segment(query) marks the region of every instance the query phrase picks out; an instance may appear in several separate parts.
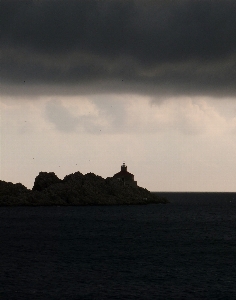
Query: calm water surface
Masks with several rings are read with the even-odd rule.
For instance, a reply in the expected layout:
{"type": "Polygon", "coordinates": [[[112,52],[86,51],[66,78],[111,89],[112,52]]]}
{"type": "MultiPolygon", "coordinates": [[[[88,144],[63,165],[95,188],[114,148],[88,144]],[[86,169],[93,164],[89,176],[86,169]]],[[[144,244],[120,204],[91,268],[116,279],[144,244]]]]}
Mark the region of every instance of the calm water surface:
{"type": "Polygon", "coordinates": [[[220,197],[214,194],[174,194],[168,194],[171,204],[165,205],[96,207],[0,207],[0,299],[188,299],[236,299],[236,197],[231,193],[220,197]]]}

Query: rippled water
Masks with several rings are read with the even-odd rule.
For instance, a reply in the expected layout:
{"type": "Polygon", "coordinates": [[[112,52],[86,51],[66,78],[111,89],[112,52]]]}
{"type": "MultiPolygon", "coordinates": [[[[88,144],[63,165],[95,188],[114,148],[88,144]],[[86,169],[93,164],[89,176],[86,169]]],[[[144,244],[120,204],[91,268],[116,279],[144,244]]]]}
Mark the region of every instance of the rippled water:
{"type": "Polygon", "coordinates": [[[235,235],[236,221],[236,200],[229,196],[219,199],[210,194],[203,199],[189,196],[173,197],[171,204],[165,205],[98,207],[0,207],[0,299],[236,299],[236,239],[235,235]]]}

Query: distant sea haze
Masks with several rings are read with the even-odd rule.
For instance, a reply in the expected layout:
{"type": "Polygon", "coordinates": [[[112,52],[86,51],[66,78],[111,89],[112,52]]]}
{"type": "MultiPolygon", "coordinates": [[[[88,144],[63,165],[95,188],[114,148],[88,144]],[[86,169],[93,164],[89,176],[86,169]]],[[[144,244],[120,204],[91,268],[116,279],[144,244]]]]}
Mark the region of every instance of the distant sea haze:
{"type": "Polygon", "coordinates": [[[127,206],[92,206],[62,207],[58,206],[42,207],[0,207],[0,287],[0,299],[40,299],[44,300],[59,299],[164,299],[235,299],[236,291],[236,262],[235,258],[236,244],[235,230],[236,226],[236,200],[233,193],[164,193],[170,200],[169,204],[158,204],[127,206]]]}

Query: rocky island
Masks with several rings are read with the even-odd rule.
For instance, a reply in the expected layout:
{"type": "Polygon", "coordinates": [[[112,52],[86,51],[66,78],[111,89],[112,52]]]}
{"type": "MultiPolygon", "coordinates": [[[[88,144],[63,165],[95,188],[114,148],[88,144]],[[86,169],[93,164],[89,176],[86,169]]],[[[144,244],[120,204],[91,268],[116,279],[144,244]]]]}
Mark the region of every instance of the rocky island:
{"type": "Polygon", "coordinates": [[[5,206],[26,205],[30,206],[49,205],[78,205],[131,205],[155,203],[167,203],[166,199],[157,196],[146,189],[138,186],[129,181],[129,176],[121,168],[122,178],[119,178],[118,173],[113,176],[105,179],[100,176],[90,173],[84,175],[80,172],[76,172],[66,176],[62,180],[57,177],[54,172],[40,172],[36,178],[32,190],[28,189],[20,183],[14,184],[10,182],[0,181],[0,206],[5,206]]]}

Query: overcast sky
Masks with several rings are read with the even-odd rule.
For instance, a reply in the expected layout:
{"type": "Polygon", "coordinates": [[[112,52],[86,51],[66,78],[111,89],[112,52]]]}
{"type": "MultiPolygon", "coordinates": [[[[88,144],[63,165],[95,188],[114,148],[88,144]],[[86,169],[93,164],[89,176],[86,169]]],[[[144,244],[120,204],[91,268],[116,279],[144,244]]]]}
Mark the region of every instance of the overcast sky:
{"type": "Polygon", "coordinates": [[[55,172],[59,178],[77,171],[84,173],[92,172],[105,178],[119,171],[123,161],[127,164],[129,172],[133,173],[139,185],[154,191],[236,191],[236,1],[220,0],[162,0],[111,0],[49,1],[45,0],[23,1],[0,0],[0,64],[1,152],[0,179],[5,181],[20,182],[29,188],[33,186],[34,180],[40,171],[55,172]]]}

